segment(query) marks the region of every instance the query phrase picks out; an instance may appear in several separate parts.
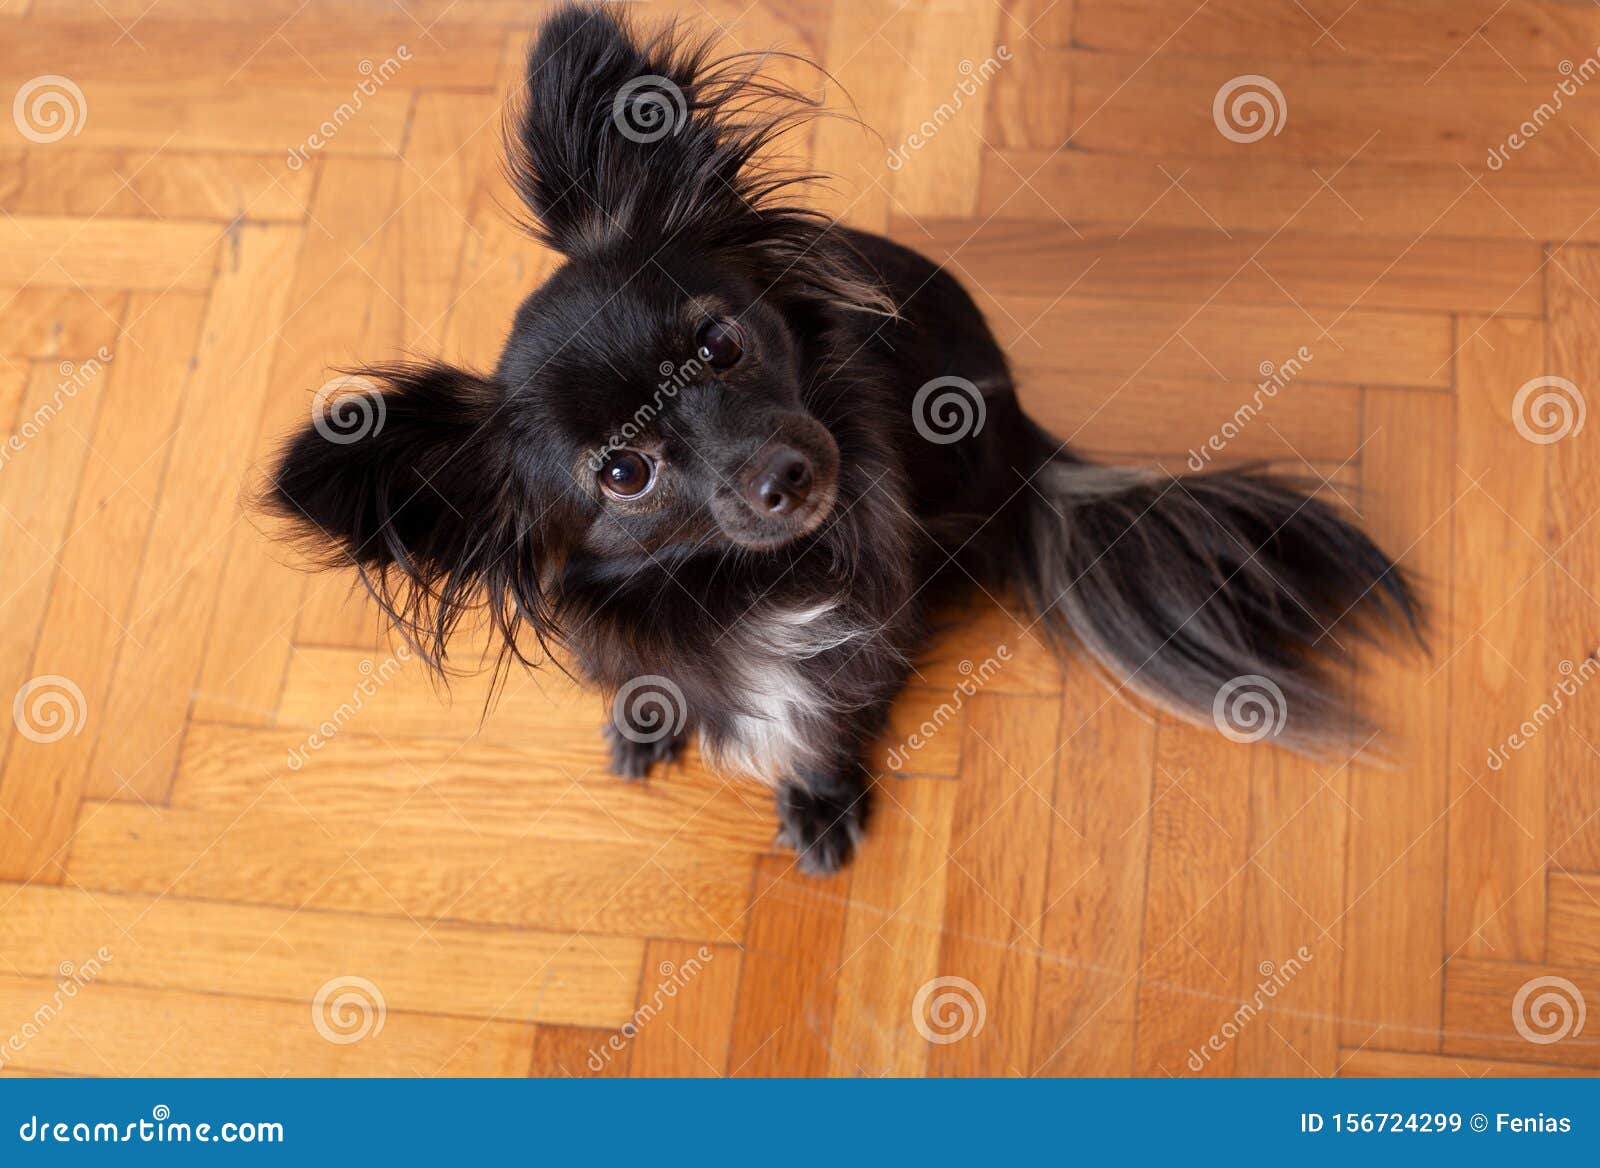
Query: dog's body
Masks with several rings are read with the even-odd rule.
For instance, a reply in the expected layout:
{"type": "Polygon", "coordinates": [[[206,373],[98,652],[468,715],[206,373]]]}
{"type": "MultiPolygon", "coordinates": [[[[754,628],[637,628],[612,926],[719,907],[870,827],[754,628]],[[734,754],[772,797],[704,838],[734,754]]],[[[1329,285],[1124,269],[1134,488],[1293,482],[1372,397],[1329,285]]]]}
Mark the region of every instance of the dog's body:
{"type": "Polygon", "coordinates": [[[896,243],[841,227],[778,200],[794,181],[762,171],[754,156],[793,123],[787,113],[755,113],[746,95],[774,96],[734,62],[714,62],[670,36],[642,45],[607,11],[573,8],[551,18],[531,55],[528,105],[514,133],[512,171],[543,235],[568,261],[522,306],[495,374],[485,378],[441,365],[382,368],[384,427],[354,442],[329,442],[320,423],[291,442],[273,481],[273,502],[357,564],[398,625],[443,669],[446,640],[465,612],[486,610],[514,659],[526,634],[565,646],[580,673],[616,700],[608,730],[616,772],[637,778],[695,733],[712,762],[774,784],[785,836],[811,871],[832,871],[848,857],[866,816],[869,776],[861,761],[923,645],[930,602],[950,583],[1020,593],[1041,636],[1086,650],[1119,681],[1186,717],[1209,719],[1220,690],[1242,677],[1268,680],[1288,708],[1279,739],[1303,749],[1338,735],[1337,702],[1316,659],[1331,626],[1416,625],[1412,594],[1388,558],[1330,508],[1254,471],[1180,478],[1083,463],[1021,412],[1006,360],[969,295],[944,271],[896,243]],[[665,83],[669,131],[625,132],[640,82],[665,83]]]}

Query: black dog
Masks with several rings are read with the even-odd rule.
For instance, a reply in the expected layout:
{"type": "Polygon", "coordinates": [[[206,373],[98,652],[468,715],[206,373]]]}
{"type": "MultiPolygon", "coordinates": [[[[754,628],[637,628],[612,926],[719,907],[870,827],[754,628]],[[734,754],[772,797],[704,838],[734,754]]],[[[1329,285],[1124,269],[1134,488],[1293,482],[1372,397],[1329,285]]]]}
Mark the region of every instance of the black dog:
{"type": "Polygon", "coordinates": [[[510,135],[511,172],[541,235],[566,261],[520,308],[496,370],[487,376],[437,364],[368,369],[378,424],[357,440],[327,438],[331,415],[291,441],[274,476],[270,499],[344,563],[354,562],[382,605],[435,669],[445,669],[447,640],[466,613],[486,613],[509,661],[528,664],[562,646],[585,678],[615,696],[609,734],[615,771],[638,778],[695,731],[710,761],[774,783],[784,837],[810,872],[832,872],[849,857],[865,819],[870,777],[862,761],[924,640],[931,585],[951,579],[1016,590],[1048,637],[1086,651],[1117,680],[1179,715],[1205,722],[1241,681],[1273,690],[1279,741],[1307,750],[1349,731],[1323,658],[1333,625],[1359,633],[1418,627],[1414,594],[1392,561],[1330,507],[1252,469],[1181,477],[1084,463],[1021,412],[1005,359],[971,299],[948,273],[890,241],[839,226],[790,200],[802,178],[770,169],[770,146],[812,112],[802,100],[758,79],[748,54],[718,60],[672,31],[645,42],[607,10],[568,7],[546,23],[529,60],[526,102],[510,135]]]}

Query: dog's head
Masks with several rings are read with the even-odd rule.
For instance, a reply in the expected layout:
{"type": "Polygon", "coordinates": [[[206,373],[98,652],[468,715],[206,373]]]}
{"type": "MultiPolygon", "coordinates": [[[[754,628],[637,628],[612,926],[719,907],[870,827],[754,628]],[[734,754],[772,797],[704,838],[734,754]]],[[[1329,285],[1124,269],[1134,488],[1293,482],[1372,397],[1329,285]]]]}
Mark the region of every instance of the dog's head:
{"type": "Polygon", "coordinates": [[[574,7],[549,19],[529,56],[526,100],[508,128],[511,176],[532,217],[531,228],[564,262],[518,309],[496,371],[486,376],[439,364],[379,367],[345,379],[363,398],[334,397],[282,453],[270,499],[344,563],[355,562],[392,617],[440,663],[446,637],[464,612],[486,597],[492,618],[513,647],[524,624],[543,638],[557,633],[561,575],[579,562],[616,569],[701,555],[762,554],[812,536],[839,505],[840,453],[834,434],[806,405],[819,371],[816,339],[830,313],[890,310],[880,291],[820,216],[785,201],[798,178],[771,170],[764,160],[773,143],[804,120],[811,104],[760,79],[757,58],[712,56],[671,30],[645,42],[607,9],[574,7]]]}

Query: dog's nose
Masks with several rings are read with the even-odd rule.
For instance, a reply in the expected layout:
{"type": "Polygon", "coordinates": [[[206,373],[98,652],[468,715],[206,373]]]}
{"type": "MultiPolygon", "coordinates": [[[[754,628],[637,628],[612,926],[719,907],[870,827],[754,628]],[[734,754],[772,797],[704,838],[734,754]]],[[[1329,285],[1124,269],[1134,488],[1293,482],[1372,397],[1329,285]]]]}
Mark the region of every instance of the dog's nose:
{"type": "Polygon", "coordinates": [[[760,457],[755,468],[745,479],[745,493],[747,501],[758,514],[779,517],[789,515],[801,508],[809,496],[813,482],[812,464],[805,455],[791,447],[780,446],[760,457]]]}

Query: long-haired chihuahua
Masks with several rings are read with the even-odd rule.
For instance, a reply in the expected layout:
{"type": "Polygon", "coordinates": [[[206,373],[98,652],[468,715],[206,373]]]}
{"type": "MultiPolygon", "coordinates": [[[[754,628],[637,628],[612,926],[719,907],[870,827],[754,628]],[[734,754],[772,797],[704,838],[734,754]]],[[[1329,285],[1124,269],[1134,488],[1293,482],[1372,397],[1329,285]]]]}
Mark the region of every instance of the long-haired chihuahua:
{"type": "Polygon", "coordinates": [[[442,674],[450,637],[469,613],[487,619],[505,665],[558,658],[611,698],[606,729],[614,771],[637,779],[695,735],[712,765],[762,778],[775,788],[781,836],[811,873],[833,872],[850,857],[866,821],[872,776],[863,760],[926,639],[930,604],[948,582],[1010,592],[1054,645],[1086,654],[1115,681],[1178,716],[1205,723],[1241,682],[1265,685],[1279,704],[1278,742],[1315,751],[1350,740],[1353,720],[1339,691],[1333,632],[1417,634],[1420,613],[1410,584],[1386,555],[1330,505],[1254,467],[1181,476],[1087,463],[1022,412],[1006,359],[969,295],[943,268],[884,238],[846,228],[803,205],[803,176],[773,163],[774,143],[816,111],[810,100],[762,78],[752,54],[719,57],[674,29],[646,39],[606,8],[566,7],[546,21],[529,56],[525,97],[508,129],[509,170],[538,235],[564,262],[518,309],[497,366],[487,375],[432,362],[368,369],[383,423],[353,442],[320,417],[286,444],[268,498],[336,563],[354,566],[402,634],[442,674]]]}

